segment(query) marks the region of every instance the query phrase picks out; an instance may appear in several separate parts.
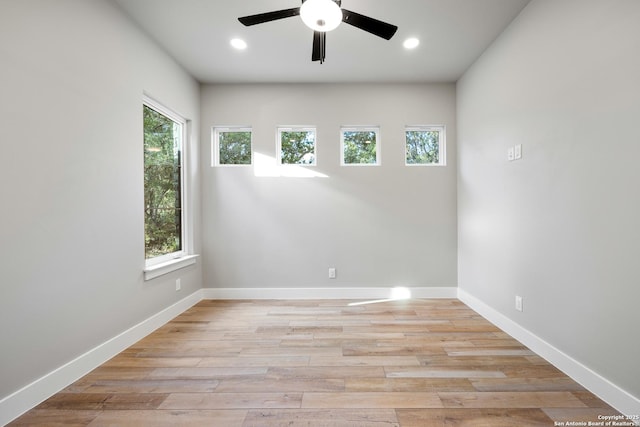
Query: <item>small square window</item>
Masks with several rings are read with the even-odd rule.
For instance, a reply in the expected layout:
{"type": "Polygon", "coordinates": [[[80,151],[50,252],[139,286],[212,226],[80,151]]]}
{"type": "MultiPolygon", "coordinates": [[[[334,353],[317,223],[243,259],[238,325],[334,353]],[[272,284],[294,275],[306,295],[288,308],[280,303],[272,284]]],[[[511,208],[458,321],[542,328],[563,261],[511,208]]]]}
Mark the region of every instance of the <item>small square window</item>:
{"type": "Polygon", "coordinates": [[[379,165],[380,161],[379,146],[380,142],[379,133],[379,128],[375,127],[364,127],[346,128],[341,128],[341,165],[379,165]]]}
{"type": "Polygon", "coordinates": [[[405,165],[445,165],[445,130],[444,126],[415,126],[405,128],[405,165]]]}
{"type": "Polygon", "coordinates": [[[280,164],[312,165],[316,165],[316,132],[315,128],[307,127],[299,127],[295,128],[278,128],[278,153],[280,164]]]}
{"type": "Polygon", "coordinates": [[[213,147],[213,165],[217,166],[238,165],[252,165],[252,132],[251,128],[243,127],[218,127],[214,128],[213,147]]]}

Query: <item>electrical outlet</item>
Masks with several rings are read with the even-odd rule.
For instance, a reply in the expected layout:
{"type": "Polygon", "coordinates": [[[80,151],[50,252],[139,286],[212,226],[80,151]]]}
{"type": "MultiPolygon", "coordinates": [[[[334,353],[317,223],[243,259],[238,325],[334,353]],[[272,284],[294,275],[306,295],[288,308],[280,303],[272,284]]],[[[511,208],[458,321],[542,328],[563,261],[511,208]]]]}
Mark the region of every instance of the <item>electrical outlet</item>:
{"type": "Polygon", "coordinates": [[[329,279],[335,279],[336,277],[336,268],[332,268],[334,267],[330,268],[329,267],[328,275],[329,279]]]}
{"type": "Polygon", "coordinates": [[[181,289],[181,279],[179,278],[177,279],[176,280],[175,285],[175,289],[176,291],[180,291],[181,289]]]}
{"type": "Polygon", "coordinates": [[[523,310],[523,298],[520,296],[516,296],[515,299],[515,306],[516,310],[522,312],[523,310]]]}
{"type": "Polygon", "coordinates": [[[515,148],[513,147],[509,147],[507,153],[508,162],[509,161],[513,161],[515,158],[515,148]]]}

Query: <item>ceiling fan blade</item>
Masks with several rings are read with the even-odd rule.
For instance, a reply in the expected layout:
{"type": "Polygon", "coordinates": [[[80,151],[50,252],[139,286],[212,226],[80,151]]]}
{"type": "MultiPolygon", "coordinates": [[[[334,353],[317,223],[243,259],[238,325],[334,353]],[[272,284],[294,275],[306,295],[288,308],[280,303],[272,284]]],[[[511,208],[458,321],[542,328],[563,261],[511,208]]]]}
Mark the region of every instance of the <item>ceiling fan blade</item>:
{"type": "Polygon", "coordinates": [[[250,26],[290,17],[297,16],[300,14],[300,7],[264,13],[237,18],[241,23],[246,26],[250,26]]]}
{"type": "Polygon", "coordinates": [[[398,29],[398,27],[394,25],[350,11],[343,8],[342,10],[343,14],[343,22],[351,25],[387,40],[390,40],[398,29]]]}
{"type": "Polygon", "coordinates": [[[313,40],[312,61],[320,61],[321,65],[324,62],[326,51],[325,52],[326,42],[326,32],[322,32],[314,31],[313,40]]]}

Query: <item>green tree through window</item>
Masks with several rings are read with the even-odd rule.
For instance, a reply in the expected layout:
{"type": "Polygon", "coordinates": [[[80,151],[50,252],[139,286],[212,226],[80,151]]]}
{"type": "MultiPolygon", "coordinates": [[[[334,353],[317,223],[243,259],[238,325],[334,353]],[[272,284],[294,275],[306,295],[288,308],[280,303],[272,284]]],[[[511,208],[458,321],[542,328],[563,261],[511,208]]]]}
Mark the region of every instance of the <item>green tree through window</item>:
{"type": "Polygon", "coordinates": [[[280,155],[282,164],[304,164],[315,165],[316,160],[315,149],[315,130],[280,130],[280,155]]]}
{"type": "Polygon", "coordinates": [[[143,108],[144,128],[144,192],[145,214],[145,258],[148,259],[182,250],[181,153],[183,126],[148,106],[144,104],[143,108]]]}
{"type": "Polygon", "coordinates": [[[229,131],[225,130],[217,130],[219,163],[221,165],[250,165],[252,160],[251,135],[251,131],[245,130],[240,131],[240,130],[229,131]]]}
{"type": "Polygon", "coordinates": [[[378,164],[378,155],[377,151],[378,141],[378,132],[375,130],[342,130],[343,154],[343,164],[378,164]]]}
{"type": "Polygon", "coordinates": [[[441,153],[442,137],[443,129],[437,128],[426,128],[424,129],[416,129],[406,130],[405,134],[406,138],[406,165],[432,164],[442,164],[441,153]]]}

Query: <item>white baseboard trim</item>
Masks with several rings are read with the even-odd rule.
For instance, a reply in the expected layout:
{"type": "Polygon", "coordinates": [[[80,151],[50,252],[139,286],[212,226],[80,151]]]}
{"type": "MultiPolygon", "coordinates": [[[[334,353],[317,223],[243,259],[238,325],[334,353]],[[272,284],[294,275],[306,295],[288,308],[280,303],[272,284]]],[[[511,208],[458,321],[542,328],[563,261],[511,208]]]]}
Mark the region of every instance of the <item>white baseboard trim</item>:
{"type": "Polygon", "coordinates": [[[203,299],[201,289],[134,326],[67,363],[8,396],[0,400],[0,425],[4,425],[10,422],[77,380],[149,334],[203,299]]]}
{"type": "Polygon", "coordinates": [[[518,340],[587,389],[604,401],[625,415],[640,415],[640,400],[616,385],[526,329],[470,294],[458,288],[458,299],[464,303],[501,329],[518,340]]]}
{"type": "MultiPolygon", "coordinates": [[[[10,395],[0,399],[0,426],[5,425],[79,379],[144,337],[165,324],[203,299],[361,299],[366,300],[391,298],[392,287],[371,287],[365,288],[354,287],[350,288],[205,288],[199,290],[76,358],[10,395]]],[[[412,298],[457,298],[457,287],[410,287],[412,298]]]]}
{"type": "MultiPolygon", "coordinates": [[[[185,311],[203,299],[353,299],[374,300],[391,298],[392,287],[372,287],[366,288],[352,287],[350,288],[206,288],[199,290],[46,375],[8,396],[0,400],[0,425],[5,425],[77,380],[185,311]]],[[[640,400],[567,355],[468,293],[456,287],[411,287],[411,296],[415,298],[457,298],[466,304],[500,328],[517,339],[623,414],[636,415],[640,412],[640,400]]]]}
{"type": "MultiPolygon", "coordinates": [[[[366,300],[391,299],[393,287],[338,287],[334,288],[202,288],[204,299],[328,299],[361,299],[366,300]]],[[[412,298],[457,298],[457,287],[409,287],[412,298]]]]}

